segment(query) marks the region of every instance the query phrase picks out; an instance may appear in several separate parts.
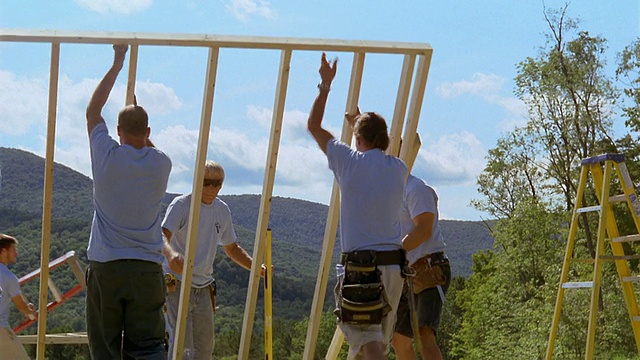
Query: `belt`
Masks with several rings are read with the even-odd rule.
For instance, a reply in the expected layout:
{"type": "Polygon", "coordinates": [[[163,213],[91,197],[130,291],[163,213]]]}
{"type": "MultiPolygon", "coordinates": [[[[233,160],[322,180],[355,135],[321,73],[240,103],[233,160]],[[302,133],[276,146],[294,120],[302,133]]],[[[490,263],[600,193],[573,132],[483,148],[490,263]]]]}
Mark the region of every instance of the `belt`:
{"type": "MultiPolygon", "coordinates": [[[[398,265],[402,267],[405,266],[406,259],[405,252],[402,248],[398,250],[384,251],[375,251],[375,262],[377,266],[398,265]]],[[[358,251],[355,252],[341,253],[341,259],[340,263],[344,265],[350,257],[355,256],[358,251]]]]}
{"type": "Polygon", "coordinates": [[[449,260],[448,259],[448,258],[443,251],[432,253],[431,253],[424,256],[415,261],[412,267],[421,266],[427,264],[436,264],[436,263],[440,264],[444,263],[449,260]]]}
{"type": "Polygon", "coordinates": [[[434,260],[447,259],[448,259],[443,250],[439,252],[436,252],[425,255],[424,258],[426,259],[430,258],[434,260]]]}

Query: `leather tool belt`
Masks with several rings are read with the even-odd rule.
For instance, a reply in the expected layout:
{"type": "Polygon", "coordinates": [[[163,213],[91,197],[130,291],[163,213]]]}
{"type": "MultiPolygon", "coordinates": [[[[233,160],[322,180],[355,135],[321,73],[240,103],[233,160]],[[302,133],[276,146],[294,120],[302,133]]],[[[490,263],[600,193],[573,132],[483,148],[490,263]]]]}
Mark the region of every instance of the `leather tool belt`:
{"type": "Polygon", "coordinates": [[[418,294],[425,290],[446,284],[446,278],[440,266],[449,262],[449,261],[444,252],[436,252],[425,256],[416,261],[411,267],[415,271],[415,275],[411,280],[413,284],[413,290],[414,294],[418,294]]]}

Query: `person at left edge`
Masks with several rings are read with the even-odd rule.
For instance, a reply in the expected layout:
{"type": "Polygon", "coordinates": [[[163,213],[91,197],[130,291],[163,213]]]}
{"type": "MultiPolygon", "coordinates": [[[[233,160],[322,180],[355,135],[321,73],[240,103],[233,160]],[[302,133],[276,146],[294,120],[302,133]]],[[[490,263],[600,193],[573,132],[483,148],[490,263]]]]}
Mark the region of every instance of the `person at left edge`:
{"type": "Polygon", "coordinates": [[[36,319],[35,306],[27,301],[21,291],[18,279],[7,266],[15,263],[18,255],[17,248],[18,241],[14,237],[0,233],[0,359],[28,360],[29,358],[24,348],[16,336],[9,323],[9,319],[11,303],[15,304],[16,307],[22,314],[31,319],[36,319]]]}

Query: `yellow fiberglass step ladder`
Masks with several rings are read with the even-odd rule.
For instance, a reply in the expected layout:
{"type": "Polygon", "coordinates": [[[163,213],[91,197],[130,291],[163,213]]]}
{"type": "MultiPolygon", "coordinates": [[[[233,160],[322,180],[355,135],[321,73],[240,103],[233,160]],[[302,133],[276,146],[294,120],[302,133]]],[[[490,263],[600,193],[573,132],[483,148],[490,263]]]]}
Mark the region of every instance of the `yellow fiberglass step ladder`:
{"type": "Polygon", "coordinates": [[[558,330],[565,290],[577,288],[591,288],[591,301],[588,325],[585,358],[589,360],[593,358],[594,352],[595,337],[602,271],[604,261],[615,261],[618,274],[632,327],[637,348],[640,354],[640,317],[637,299],[632,284],[640,282],[640,276],[631,276],[628,264],[628,260],[639,259],[640,255],[625,255],[623,247],[624,242],[640,241],[640,206],[634,186],[624,162],[624,154],[605,154],[581,160],[582,166],[579,185],[570,227],[555,309],[545,359],[552,360],[555,340],[558,330]],[[572,259],[578,225],[578,217],[584,212],[599,211],[599,217],[596,248],[593,263],[593,274],[592,281],[568,282],[571,262],[580,259],[572,259]],[[613,202],[625,202],[634,222],[637,233],[620,237],[612,206],[613,202]],[[594,206],[584,206],[583,201],[588,180],[590,172],[599,205],[594,206]],[[614,170],[624,194],[609,197],[614,170]],[[609,240],[612,255],[605,255],[605,240],[609,240]]]}

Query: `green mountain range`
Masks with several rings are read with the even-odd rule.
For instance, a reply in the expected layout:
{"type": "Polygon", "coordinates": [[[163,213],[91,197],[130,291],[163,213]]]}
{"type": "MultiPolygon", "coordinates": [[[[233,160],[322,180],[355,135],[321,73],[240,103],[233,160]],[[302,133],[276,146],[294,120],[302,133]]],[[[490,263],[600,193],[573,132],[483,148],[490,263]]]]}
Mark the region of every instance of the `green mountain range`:
{"type": "MultiPolygon", "coordinates": [[[[290,198],[275,197],[272,201],[269,226],[272,230],[274,272],[273,299],[274,318],[299,320],[309,315],[317,276],[328,209],[326,205],[290,198]]],[[[43,193],[44,159],[26,151],[0,147],[0,231],[16,236],[20,241],[18,263],[11,268],[19,277],[39,267],[41,242],[41,224],[43,193]]],[[[55,163],[54,171],[51,242],[50,248],[51,260],[72,250],[76,252],[82,264],[87,266],[86,249],[93,210],[92,201],[92,182],[90,178],[75,171],[64,165],[55,163]]],[[[232,262],[219,250],[216,266],[220,309],[216,315],[216,333],[239,328],[244,310],[249,273],[232,262]]],[[[447,253],[451,260],[453,275],[467,277],[471,272],[471,257],[475,252],[493,247],[493,239],[486,225],[482,222],[443,220],[442,225],[447,244],[447,253]]],[[[252,253],[261,195],[226,195],[220,197],[230,206],[240,245],[252,253]]],[[[48,329],[64,328],[68,331],[80,331],[84,329],[83,296],[79,295],[48,316],[48,329]]],[[[71,272],[62,270],[52,271],[52,278],[63,291],[76,284],[71,272]]],[[[33,301],[37,299],[37,281],[23,287],[26,295],[33,301]]],[[[334,306],[330,290],[336,282],[332,272],[325,301],[325,310],[334,306]]],[[[167,194],[164,201],[166,206],[176,194],[167,194]]],[[[256,318],[261,316],[261,306],[257,305],[256,318]]],[[[339,251],[336,247],[333,259],[339,251]]]]}

